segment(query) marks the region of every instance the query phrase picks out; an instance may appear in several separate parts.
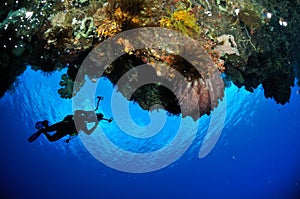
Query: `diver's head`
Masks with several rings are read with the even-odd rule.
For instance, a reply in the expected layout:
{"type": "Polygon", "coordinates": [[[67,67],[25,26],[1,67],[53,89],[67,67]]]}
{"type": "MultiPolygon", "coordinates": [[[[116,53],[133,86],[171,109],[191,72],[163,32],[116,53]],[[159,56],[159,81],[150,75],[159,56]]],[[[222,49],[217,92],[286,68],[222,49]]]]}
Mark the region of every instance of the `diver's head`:
{"type": "Polygon", "coordinates": [[[102,120],[104,115],[100,113],[98,113],[96,114],[98,121],[102,120]]]}

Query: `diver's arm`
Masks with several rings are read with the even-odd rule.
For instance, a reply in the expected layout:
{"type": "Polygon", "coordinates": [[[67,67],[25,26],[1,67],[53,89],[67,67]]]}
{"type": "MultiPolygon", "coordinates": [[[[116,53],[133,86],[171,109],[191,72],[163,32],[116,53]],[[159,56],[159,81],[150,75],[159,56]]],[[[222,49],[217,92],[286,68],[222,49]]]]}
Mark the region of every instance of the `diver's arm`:
{"type": "Polygon", "coordinates": [[[110,119],[104,118],[100,119],[103,120],[108,121],[110,124],[113,120],[112,116],[110,119]]]}

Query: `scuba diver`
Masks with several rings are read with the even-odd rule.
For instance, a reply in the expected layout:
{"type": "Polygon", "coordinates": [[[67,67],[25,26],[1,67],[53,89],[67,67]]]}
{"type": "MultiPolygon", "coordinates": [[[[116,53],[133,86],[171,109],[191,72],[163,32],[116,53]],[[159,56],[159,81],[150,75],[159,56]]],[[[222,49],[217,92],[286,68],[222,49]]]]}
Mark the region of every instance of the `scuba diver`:
{"type": "MultiPolygon", "coordinates": [[[[95,130],[98,125],[99,121],[103,120],[109,122],[109,123],[113,121],[113,118],[108,119],[104,118],[104,114],[98,113],[95,115],[94,111],[90,111],[76,110],[74,114],[75,115],[67,115],[63,120],[59,122],[49,126],[49,122],[46,120],[37,122],[34,127],[39,130],[38,131],[28,138],[29,143],[34,141],[43,133],[50,142],[56,141],[62,138],[67,135],[69,135],[69,137],[65,142],[67,143],[72,139],[77,136],[79,131],[82,131],[89,135],[95,130]],[[94,123],[93,127],[89,129],[87,127],[87,123],[94,123]],[[51,135],[50,136],[49,132],[54,132],[55,130],[55,133],[51,135]],[[75,126],[75,122],[76,120],[76,124],[75,126]]],[[[103,100],[103,97],[97,97],[98,99],[97,106],[95,110],[95,111],[98,110],[100,100],[103,100]]]]}

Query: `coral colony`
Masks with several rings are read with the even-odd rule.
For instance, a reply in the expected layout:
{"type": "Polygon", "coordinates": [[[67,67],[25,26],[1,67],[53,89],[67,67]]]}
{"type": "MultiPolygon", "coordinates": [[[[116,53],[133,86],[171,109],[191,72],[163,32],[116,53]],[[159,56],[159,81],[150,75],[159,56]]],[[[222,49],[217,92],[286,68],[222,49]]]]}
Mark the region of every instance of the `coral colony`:
{"type": "MultiPolygon", "coordinates": [[[[6,91],[11,90],[17,77],[30,65],[33,70],[42,70],[46,74],[67,67],[67,74],[62,75],[58,94],[63,98],[72,98],[79,90],[83,82],[77,82],[75,87],[75,79],[80,65],[87,55],[95,46],[121,32],[139,27],[162,27],[177,31],[194,39],[209,56],[218,70],[210,73],[206,79],[194,70],[190,63],[174,53],[155,49],[132,49],[129,41],[121,38],[118,42],[126,54],[114,61],[106,68],[104,75],[114,84],[128,71],[141,64],[150,63],[156,76],[171,79],[175,77],[174,69],[182,74],[189,81],[187,88],[181,88],[183,95],[188,91],[192,93],[190,103],[199,103],[200,116],[189,114],[195,119],[204,114],[209,114],[212,109],[218,105],[224,94],[224,87],[232,83],[251,92],[261,84],[266,98],[273,98],[277,103],[284,104],[289,101],[292,87],[299,70],[294,63],[299,41],[299,24],[300,2],[292,0],[287,1],[271,0],[252,1],[208,0],[114,0],[69,0],[53,1],[47,0],[29,1],[2,1],[0,9],[0,73],[1,97],[6,91]],[[212,84],[214,88],[207,86],[212,84]]],[[[135,101],[144,109],[148,111],[153,104],[162,104],[170,114],[181,114],[176,97],[169,90],[157,84],[143,86],[127,99],[135,101]]],[[[128,81],[139,81],[137,76],[128,77],[128,81]]],[[[128,89],[125,85],[120,91],[125,96],[128,89]]],[[[210,63],[203,61],[203,67],[208,67],[210,63]]],[[[146,44],[152,41],[142,41],[146,44]]]]}

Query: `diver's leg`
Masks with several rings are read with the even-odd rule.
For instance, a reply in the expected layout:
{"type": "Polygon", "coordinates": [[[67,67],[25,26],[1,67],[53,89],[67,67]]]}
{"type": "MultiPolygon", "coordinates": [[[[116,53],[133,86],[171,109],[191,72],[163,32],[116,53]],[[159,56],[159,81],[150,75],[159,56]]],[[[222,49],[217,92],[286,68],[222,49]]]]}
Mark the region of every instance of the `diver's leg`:
{"type": "Polygon", "coordinates": [[[50,127],[49,126],[49,121],[48,120],[44,120],[43,122],[42,120],[42,125],[46,128],[50,127]]]}
{"type": "Polygon", "coordinates": [[[51,142],[56,141],[67,135],[66,133],[57,131],[58,132],[56,132],[52,135],[48,134],[50,133],[44,132],[43,132],[47,139],[51,142]]]}
{"type": "Polygon", "coordinates": [[[49,132],[57,131],[62,128],[64,127],[65,123],[63,122],[59,122],[52,125],[48,126],[45,126],[46,131],[49,132]]]}
{"type": "Polygon", "coordinates": [[[28,141],[31,142],[35,141],[41,134],[46,132],[47,131],[43,128],[41,129],[37,132],[32,135],[28,138],[28,141]]]}

